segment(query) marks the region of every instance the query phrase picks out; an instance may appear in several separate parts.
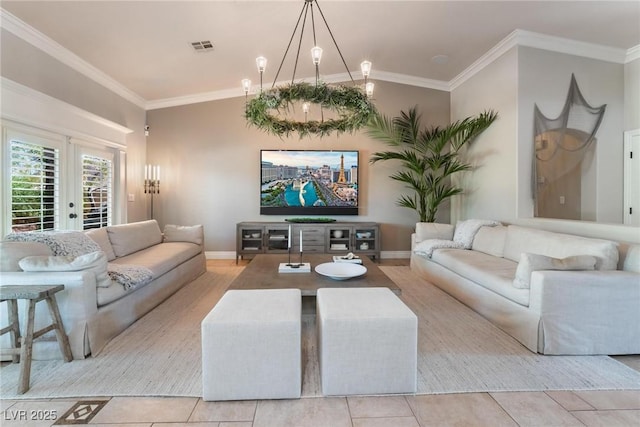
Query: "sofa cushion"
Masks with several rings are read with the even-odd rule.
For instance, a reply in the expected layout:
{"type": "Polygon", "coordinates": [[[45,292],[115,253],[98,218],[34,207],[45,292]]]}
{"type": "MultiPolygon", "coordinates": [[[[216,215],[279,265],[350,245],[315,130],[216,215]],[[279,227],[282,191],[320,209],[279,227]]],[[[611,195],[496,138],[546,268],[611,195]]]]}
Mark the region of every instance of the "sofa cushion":
{"type": "Polygon", "coordinates": [[[186,242],[169,242],[162,243],[134,253],[125,257],[119,257],[110,264],[126,264],[135,265],[148,268],[152,272],[154,280],[179,265],[197,255],[201,252],[201,247],[195,244],[186,242]]]}
{"type": "Polygon", "coordinates": [[[22,271],[19,265],[20,260],[28,256],[48,256],[52,254],[51,249],[43,243],[31,242],[0,242],[0,271],[5,272],[9,272],[22,271]]]}
{"type": "Polygon", "coordinates": [[[640,245],[628,245],[625,249],[624,254],[624,258],[622,261],[622,270],[636,272],[640,273],[640,245]]]}
{"type": "Polygon", "coordinates": [[[108,262],[114,260],[116,257],[108,235],[106,227],[101,227],[103,228],[92,229],[85,231],[85,234],[100,246],[101,250],[106,254],[108,262]]]}
{"type": "Polygon", "coordinates": [[[597,258],[595,270],[617,270],[618,254],[617,243],[610,241],[563,234],[517,226],[509,225],[507,231],[507,235],[505,243],[504,257],[514,261],[518,262],[522,253],[532,253],[549,256],[555,258],[563,258],[576,255],[591,255],[597,258]]]}
{"type": "Polygon", "coordinates": [[[159,227],[157,221],[153,220],[139,222],[112,226],[107,227],[108,235],[116,257],[123,257],[158,244],[162,242],[162,235],[159,227]]]}
{"type": "Polygon", "coordinates": [[[559,270],[563,271],[576,270],[594,270],[596,262],[595,256],[585,255],[572,256],[561,259],[554,258],[543,255],[527,253],[522,253],[518,265],[513,283],[514,288],[528,289],[530,285],[531,272],[535,271],[548,270],[559,270]]]}
{"type": "Polygon", "coordinates": [[[174,225],[172,224],[167,224],[164,229],[164,242],[188,242],[202,245],[204,240],[203,229],[203,225],[185,226],[174,225]]]}
{"type": "Polygon", "coordinates": [[[97,306],[101,307],[119,299],[130,293],[135,291],[136,288],[131,288],[127,289],[121,284],[114,281],[110,281],[110,286],[97,288],[97,306]]]}
{"type": "Polygon", "coordinates": [[[453,239],[454,230],[454,226],[450,224],[420,222],[416,224],[416,242],[420,242],[424,240],[432,239],[449,240],[453,239]]]}
{"type": "Polygon", "coordinates": [[[26,272],[52,272],[75,271],[81,271],[88,270],[93,272],[96,277],[96,285],[99,287],[108,287],[110,284],[110,280],[107,274],[107,259],[106,254],[102,251],[96,251],[88,254],[77,256],[32,256],[26,257],[19,261],[19,265],[22,270],[26,272]]]}
{"type": "Polygon", "coordinates": [[[529,306],[529,289],[516,289],[512,284],[518,264],[510,260],[489,255],[484,253],[471,250],[449,249],[438,249],[433,252],[432,260],[465,278],[518,304],[525,306],[529,306]]]}
{"type": "Polygon", "coordinates": [[[473,241],[472,248],[474,250],[498,257],[503,257],[504,251],[504,246],[506,238],[507,227],[503,226],[483,226],[477,232],[473,241]]]}

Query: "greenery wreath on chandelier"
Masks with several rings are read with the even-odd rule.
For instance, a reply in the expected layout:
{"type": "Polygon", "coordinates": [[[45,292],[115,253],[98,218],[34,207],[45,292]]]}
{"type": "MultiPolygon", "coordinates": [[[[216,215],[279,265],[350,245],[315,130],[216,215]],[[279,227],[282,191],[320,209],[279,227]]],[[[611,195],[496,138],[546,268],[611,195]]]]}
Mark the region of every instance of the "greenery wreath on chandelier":
{"type": "Polygon", "coordinates": [[[288,136],[292,133],[298,133],[301,138],[313,134],[323,137],[329,135],[334,131],[338,134],[345,132],[351,133],[367,124],[370,118],[376,111],[374,106],[365,93],[357,87],[340,85],[330,86],[321,81],[314,85],[307,83],[293,83],[286,86],[276,87],[261,93],[246,104],[245,114],[248,124],[253,125],[265,132],[279,136],[288,136]],[[283,118],[277,114],[283,114],[290,110],[296,101],[316,104],[337,114],[338,118],[323,120],[296,121],[283,118]]]}

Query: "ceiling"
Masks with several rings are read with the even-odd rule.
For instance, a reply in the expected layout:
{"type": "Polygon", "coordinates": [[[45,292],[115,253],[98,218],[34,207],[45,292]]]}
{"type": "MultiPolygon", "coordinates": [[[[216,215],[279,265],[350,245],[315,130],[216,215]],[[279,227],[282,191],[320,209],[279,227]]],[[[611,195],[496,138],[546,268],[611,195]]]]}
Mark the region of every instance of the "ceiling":
{"type": "MultiPolygon", "coordinates": [[[[241,95],[240,80],[246,77],[257,83],[259,79],[254,59],[261,54],[269,59],[264,78],[265,83],[272,82],[303,5],[303,0],[271,1],[1,1],[2,8],[47,36],[147,102],[155,102],[212,92],[233,90],[236,95],[241,95]],[[190,42],[210,40],[215,48],[209,52],[196,54],[190,42]]],[[[359,63],[368,58],[373,64],[372,79],[392,76],[448,83],[517,29],[625,50],[640,45],[640,1],[371,1],[319,0],[320,7],[354,78],[360,78],[359,63]],[[431,59],[439,54],[449,59],[443,63],[431,59]]],[[[318,44],[325,49],[320,70],[322,76],[346,73],[345,69],[316,8],[315,21],[318,44]]],[[[315,75],[310,63],[311,33],[308,21],[295,80],[315,75]]],[[[278,81],[291,80],[297,37],[279,76],[278,81]]]]}

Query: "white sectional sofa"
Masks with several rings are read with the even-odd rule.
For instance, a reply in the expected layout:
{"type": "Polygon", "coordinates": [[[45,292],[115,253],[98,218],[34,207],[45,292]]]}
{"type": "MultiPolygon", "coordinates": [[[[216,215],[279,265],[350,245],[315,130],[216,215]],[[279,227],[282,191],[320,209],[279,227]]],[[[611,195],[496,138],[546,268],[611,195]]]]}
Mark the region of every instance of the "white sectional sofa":
{"type": "Polygon", "coordinates": [[[534,352],[557,355],[568,354],[580,355],[595,354],[640,354],[640,246],[627,245],[605,240],[587,238],[512,225],[480,226],[471,238],[464,242],[459,240],[454,225],[419,223],[412,237],[411,269],[418,274],[478,312],[534,352]]]}
{"type": "MultiPolygon", "coordinates": [[[[69,338],[74,358],[81,359],[90,354],[97,355],[108,342],[149,311],[206,270],[206,262],[203,249],[203,229],[201,225],[186,227],[167,225],[163,234],[155,220],[106,227],[85,232],[19,233],[8,235],[0,245],[2,264],[0,268],[0,285],[63,284],[66,289],[56,295],[64,326],[69,338]]],[[[55,341],[46,337],[34,343],[34,359],[49,359],[61,357],[55,341]]],[[[36,315],[36,329],[50,321],[46,306],[38,304],[36,315]]],[[[7,322],[4,302],[1,307],[0,322],[7,322]]],[[[21,308],[21,327],[25,324],[23,317],[25,310],[21,308]]]]}

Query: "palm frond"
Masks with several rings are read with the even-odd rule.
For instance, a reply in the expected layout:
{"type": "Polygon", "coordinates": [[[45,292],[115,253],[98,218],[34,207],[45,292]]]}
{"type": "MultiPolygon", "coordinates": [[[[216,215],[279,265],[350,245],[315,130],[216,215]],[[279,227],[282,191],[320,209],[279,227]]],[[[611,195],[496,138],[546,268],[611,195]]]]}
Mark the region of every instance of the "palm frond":
{"type": "Polygon", "coordinates": [[[391,146],[398,146],[402,145],[402,139],[397,128],[394,124],[394,120],[377,112],[370,117],[370,119],[365,132],[370,137],[391,146]]]}
{"type": "Polygon", "coordinates": [[[367,135],[399,150],[389,151],[373,152],[370,163],[388,160],[399,161],[402,169],[392,174],[390,178],[403,183],[414,192],[413,196],[401,195],[396,203],[400,206],[410,208],[417,212],[421,221],[433,222],[439,206],[450,197],[462,193],[463,189],[451,185],[450,176],[471,169],[471,165],[461,160],[458,151],[465,145],[471,142],[497,119],[497,113],[488,110],[475,117],[469,117],[455,122],[445,127],[422,128],[421,122],[422,118],[415,106],[406,111],[401,111],[400,115],[391,119],[378,113],[372,117],[367,128],[367,135]]]}

